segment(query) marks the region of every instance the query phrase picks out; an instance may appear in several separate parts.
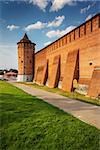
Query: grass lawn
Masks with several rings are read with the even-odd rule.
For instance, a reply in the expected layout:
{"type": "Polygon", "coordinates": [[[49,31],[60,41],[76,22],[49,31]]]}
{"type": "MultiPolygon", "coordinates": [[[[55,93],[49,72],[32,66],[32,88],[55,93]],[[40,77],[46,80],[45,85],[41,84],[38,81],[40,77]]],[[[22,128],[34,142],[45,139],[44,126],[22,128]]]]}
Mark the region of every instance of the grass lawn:
{"type": "Polygon", "coordinates": [[[0,139],[0,149],[3,150],[99,150],[99,146],[100,131],[96,128],[87,124],[60,110],[59,109],[52,106],[37,98],[27,94],[21,90],[3,81],[0,81],[0,139]]]}
{"type": "Polygon", "coordinates": [[[23,84],[31,86],[35,88],[43,89],[44,90],[55,93],[62,95],[66,97],[68,97],[72,99],[76,99],[77,100],[82,101],[96,105],[99,105],[100,107],[100,99],[95,99],[88,97],[85,96],[81,94],[74,92],[66,92],[58,88],[50,88],[46,86],[42,86],[35,84],[27,82],[20,82],[18,83],[23,84]]]}

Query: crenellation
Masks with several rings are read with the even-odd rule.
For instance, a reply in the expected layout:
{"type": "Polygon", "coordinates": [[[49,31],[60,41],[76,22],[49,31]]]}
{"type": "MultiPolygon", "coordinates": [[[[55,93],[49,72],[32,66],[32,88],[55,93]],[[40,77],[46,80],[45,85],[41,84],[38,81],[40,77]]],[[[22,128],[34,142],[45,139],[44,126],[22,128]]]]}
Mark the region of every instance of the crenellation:
{"type": "Polygon", "coordinates": [[[70,42],[70,35],[68,33],[67,38],[67,44],[71,43],[70,42]]]}
{"type": "Polygon", "coordinates": [[[86,24],[86,35],[90,33],[91,33],[91,21],[88,21],[86,24]]]}
{"type": "Polygon", "coordinates": [[[97,30],[99,27],[99,17],[95,17],[97,18],[93,18],[92,23],[92,27],[93,31],[97,30]]]}
{"type": "Polygon", "coordinates": [[[75,39],[76,41],[79,37],[79,28],[75,29],[75,39]]]}
{"type": "Polygon", "coordinates": [[[71,41],[72,43],[75,39],[75,32],[73,30],[71,33],[71,41]]]}
{"type": "Polygon", "coordinates": [[[64,38],[64,45],[68,44],[67,43],[66,40],[66,35],[64,38]]]}
{"type": "Polygon", "coordinates": [[[85,25],[82,25],[80,28],[80,38],[84,36],[85,34],[85,25]]]}

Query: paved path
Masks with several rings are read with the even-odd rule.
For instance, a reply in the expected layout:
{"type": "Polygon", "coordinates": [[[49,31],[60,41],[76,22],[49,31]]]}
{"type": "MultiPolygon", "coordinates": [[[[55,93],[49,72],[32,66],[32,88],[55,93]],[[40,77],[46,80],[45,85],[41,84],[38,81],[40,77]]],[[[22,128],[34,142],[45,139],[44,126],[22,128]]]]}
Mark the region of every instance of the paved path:
{"type": "Polygon", "coordinates": [[[12,84],[21,89],[30,94],[38,97],[42,99],[48,103],[49,103],[69,113],[83,121],[94,126],[98,128],[100,128],[100,107],[98,106],[97,106],[90,104],[82,102],[77,100],[73,100],[57,94],[55,93],[48,92],[40,89],[37,89],[27,85],[16,83],[12,83],[12,84]]]}

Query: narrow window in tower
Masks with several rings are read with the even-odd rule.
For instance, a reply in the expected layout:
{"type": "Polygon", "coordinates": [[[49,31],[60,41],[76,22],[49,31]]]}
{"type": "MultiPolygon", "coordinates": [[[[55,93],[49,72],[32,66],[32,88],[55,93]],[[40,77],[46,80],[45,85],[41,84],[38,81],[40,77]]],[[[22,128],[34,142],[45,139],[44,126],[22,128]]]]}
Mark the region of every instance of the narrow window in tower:
{"type": "Polygon", "coordinates": [[[90,67],[93,63],[91,60],[89,63],[90,67]]]}
{"type": "Polygon", "coordinates": [[[23,63],[23,61],[20,62],[23,63]]]}
{"type": "Polygon", "coordinates": [[[31,59],[30,62],[31,64],[31,59]]]}

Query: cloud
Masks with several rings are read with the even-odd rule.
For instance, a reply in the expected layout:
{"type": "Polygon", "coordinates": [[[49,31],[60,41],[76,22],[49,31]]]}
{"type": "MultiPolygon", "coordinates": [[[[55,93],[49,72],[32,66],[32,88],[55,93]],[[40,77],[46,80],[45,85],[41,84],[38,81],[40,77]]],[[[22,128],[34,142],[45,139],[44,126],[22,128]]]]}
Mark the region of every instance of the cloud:
{"type": "Polygon", "coordinates": [[[65,18],[65,16],[59,16],[55,18],[56,19],[51,22],[48,22],[48,27],[56,27],[60,26],[65,18]]]}
{"type": "Polygon", "coordinates": [[[75,0],[53,0],[52,3],[52,5],[50,11],[59,11],[57,10],[61,9],[66,5],[71,5],[69,6],[75,5],[75,0]]]}
{"type": "Polygon", "coordinates": [[[31,2],[33,5],[37,5],[41,10],[45,11],[46,8],[50,0],[28,0],[30,4],[31,2]]]}
{"type": "MultiPolygon", "coordinates": [[[[74,6],[78,3],[76,2],[86,2],[89,0],[51,0],[52,5],[50,9],[50,11],[57,11],[63,8],[65,5],[74,6]]],[[[81,13],[85,13],[87,11],[96,4],[96,1],[92,0],[90,0],[94,2],[92,4],[87,6],[87,7],[81,9],[81,13]]]]}
{"type": "Polygon", "coordinates": [[[77,26],[72,26],[72,25],[68,27],[64,30],[52,30],[46,33],[46,36],[50,38],[59,37],[60,37],[66,34],[75,28],[77,26]]]}
{"type": "Polygon", "coordinates": [[[13,45],[13,43],[11,44],[6,44],[8,43],[4,44],[6,45],[0,44],[0,69],[5,69],[16,68],[17,70],[17,63],[18,65],[17,58],[17,45],[13,45]]]}
{"type": "Polygon", "coordinates": [[[11,31],[19,28],[20,27],[15,25],[11,24],[13,25],[8,25],[7,28],[8,29],[11,31]]]}
{"type": "Polygon", "coordinates": [[[35,22],[37,23],[31,24],[25,27],[25,31],[27,31],[39,29],[47,28],[52,27],[56,27],[60,26],[65,18],[65,16],[59,16],[55,18],[56,19],[50,22],[44,23],[40,21],[35,22]]]}
{"type": "Polygon", "coordinates": [[[91,5],[88,5],[88,6],[81,9],[80,12],[82,13],[86,13],[91,7],[91,5]]]}
{"type": "Polygon", "coordinates": [[[25,31],[36,30],[37,29],[41,29],[45,27],[46,25],[46,23],[43,23],[39,21],[36,22],[36,23],[28,25],[29,26],[25,27],[25,31]]]}
{"type": "MultiPolygon", "coordinates": [[[[4,3],[8,4],[10,2],[15,2],[16,1],[17,3],[26,2],[26,3],[38,6],[41,10],[45,11],[45,10],[47,6],[51,0],[5,0],[4,1],[4,3]]],[[[2,1],[3,1],[3,0],[2,0],[2,1]]]]}
{"type": "Polygon", "coordinates": [[[44,43],[44,46],[46,46],[50,44],[51,42],[52,41],[47,41],[49,42],[44,43]]]}
{"type": "Polygon", "coordinates": [[[81,9],[80,11],[81,15],[83,13],[85,13],[92,7],[96,4],[96,2],[92,2],[94,3],[88,5],[88,6],[81,9]]]}
{"type": "Polygon", "coordinates": [[[86,17],[85,21],[86,21],[92,18],[95,14],[90,14],[86,17]]]}

